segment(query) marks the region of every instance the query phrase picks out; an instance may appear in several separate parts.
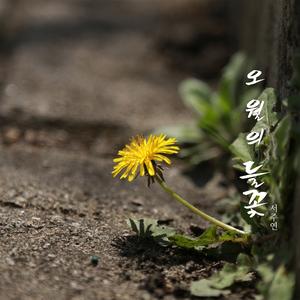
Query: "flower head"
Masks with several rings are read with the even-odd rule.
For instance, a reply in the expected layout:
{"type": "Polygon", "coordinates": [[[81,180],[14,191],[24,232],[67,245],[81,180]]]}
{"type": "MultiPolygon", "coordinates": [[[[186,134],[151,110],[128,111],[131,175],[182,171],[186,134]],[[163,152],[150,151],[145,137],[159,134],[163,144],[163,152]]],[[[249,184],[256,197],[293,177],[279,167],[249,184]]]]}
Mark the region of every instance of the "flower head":
{"type": "Polygon", "coordinates": [[[156,162],[164,162],[171,165],[170,159],[165,155],[169,155],[178,153],[179,147],[175,145],[177,139],[173,138],[167,138],[162,134],[158,136],[152,134],[147,139],[142,136],[137,136],[133,138],[128,145],[118,152],[119,157],[118,157],[113,160],[116,164],[112,173],[113,177],[114,177],[121,172],[124,171],[120,178],[128,178],[128,182],[136,178],[138,171],[141,177],[146,175],[152,178],[158,174],[162,178],[161,167],[156,162]]]}

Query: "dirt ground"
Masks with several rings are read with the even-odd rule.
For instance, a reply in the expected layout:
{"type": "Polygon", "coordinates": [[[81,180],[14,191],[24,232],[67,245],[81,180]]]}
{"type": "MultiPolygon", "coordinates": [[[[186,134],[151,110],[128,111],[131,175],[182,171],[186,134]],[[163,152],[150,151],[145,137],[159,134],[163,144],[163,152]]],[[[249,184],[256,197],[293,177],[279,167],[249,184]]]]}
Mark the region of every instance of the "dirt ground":
{"type": "MultiPolygon", "coordinates": [[[[189,281],[206,277],[221,266],[222,262],[208,260],[198,254],[181,252],[152,245],[139,246],[125,221],[128,216],[157,218],[189,233],[190,225],[205,226],[206,224],[175,203],[156,187],[147,188],[145,180],[139,179],[131,184],[111,178],[112,159],[118,148],[124,144],[130,136],[141,132],[146,133],[158,126],[183,122],[191,119],[191,114],[184,109],[177,93],[178,82],[189,76],[196,75],[214,79],[232,52],[227,42],[222,19],[214,1],[191,2],[191,6],[200,5],[200,16],[194,17],[195,9],[184,10],[178,0],[172,8],[168,1],[55,0],[43,1],[34,0],[1,2],[0,11],[3,27],[1,41],[0,156],[0,299],[96,299],[111,300],[142,299],[191,299],[188,289],[189,281]]],[[[178,161],[166,173],[167,182],[196,205],[214,214],[214,203],[229,194],[228,182],[217,172],[201,171],[197,173],[197,184],[192,180],[186,165],[178,161]]],[[[228,299],[252,299],[251,289],[238,288],[228,299]]]]}

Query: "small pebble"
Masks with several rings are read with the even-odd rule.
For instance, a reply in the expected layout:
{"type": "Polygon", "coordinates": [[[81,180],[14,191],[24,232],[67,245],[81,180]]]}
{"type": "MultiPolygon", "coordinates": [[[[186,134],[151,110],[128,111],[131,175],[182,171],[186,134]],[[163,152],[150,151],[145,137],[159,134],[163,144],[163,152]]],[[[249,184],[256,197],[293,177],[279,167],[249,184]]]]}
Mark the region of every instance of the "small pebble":
{"type": "Polygon", "coordinates": [[[15,261],[11,258],[9,256],[6,260],[7,264],[11,266],[14,266],[15,265],[15,261]]]}
{"type": "Polygon", "coordinates": [[[15,128],[11,127],[13,128],[8,128],[4,134],[4,142],[10,144],[15,143],[20,139],[21,133],[19,129],[15,128]]]}
{"type": "Polygon", "coordinates": [[[99,261],[99,257],[94,255],[94,256],[91,257],[90,261],[91,263],[94,267],[98,265],[99,261]]]}

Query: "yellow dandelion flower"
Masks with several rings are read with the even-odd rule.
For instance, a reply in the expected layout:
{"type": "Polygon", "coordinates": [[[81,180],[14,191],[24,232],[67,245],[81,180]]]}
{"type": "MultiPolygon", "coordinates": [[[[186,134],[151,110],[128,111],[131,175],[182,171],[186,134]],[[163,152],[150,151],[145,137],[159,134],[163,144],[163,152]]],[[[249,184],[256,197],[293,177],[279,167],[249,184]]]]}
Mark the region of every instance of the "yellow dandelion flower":
{"type": "Polygon", "coordinates": [[[162,134],[158,136],[152,134],[147,139],[142,136],[137,136],[132,139],[131,142],[118,152],[119,157],[113,160],[116,164],[112,172],[113,178],[123,171],[124,171],[120,178],[127,178],[129,182],[136,178],[139,170],[140,176],[148,176],[153,177],[161,174],[161,167],[156,162],[164,162],[171,165],[170,159],[166,155],[175,154],[179,152],[179,147],[175,145],[177,139],[173,138],[167,138],[162,134]]]}
{"type": "Polygon", "coordinates": [[[130,181],[134,180],[138,173],[142,176],[148,176],[148,185],[155,180],[156,180],[163,190],[171,196],[177,201],[205,220],[225,230],[233,231],[244,236],[248,239],[248,233],[234,227],[226,224],[207,214],[191,204],[169,187],[163,179],[162,168],[159,163],[163,162],[167,164],[171,164],[171,162],[167,155],[175,154],[179,152],[179,148],[176,144],[176,138],[167,138],[162,134],[158,136],[150,135],[148,139],[141,136],[137,136],[132,139],[129,144],[125,146],[122,150],[118,151],[119,156],[113,160],[116,164],[113,169],[112,174],[115,178],[119,173],[123,174],[119,177],[123,179],[127,178],[130,181]]]}

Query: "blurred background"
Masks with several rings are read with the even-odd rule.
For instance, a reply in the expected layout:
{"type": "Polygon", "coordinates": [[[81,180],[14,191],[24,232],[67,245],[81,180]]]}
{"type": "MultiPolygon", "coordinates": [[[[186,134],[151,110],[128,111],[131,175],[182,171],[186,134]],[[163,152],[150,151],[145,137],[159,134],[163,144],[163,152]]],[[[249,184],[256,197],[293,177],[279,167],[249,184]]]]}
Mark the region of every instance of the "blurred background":
{"type": "MultiPolygon", "coordinates": [[[[232,54],[237,50],[238,38],[236,23],[230,1],[198,0],[175,1],[103,0],[28,1],[16,0],[1,0],[1,114],[4,118],[20,122],[26,122],[29,127],[36,123],[58,122],[56,127],[81,125],[93,128],[99,126],[107,129],[129,127],[134,131],[149,130],[158,126],[186,119],[190,116],[183,108],[177,92],[178,84],[185,78],[194,76],[205,80],[214,85],[232,54]]],[[[29,135],[30,139],[34,139],[33,134],[29,135]]]]}
{"type": "MultiPolygon", "coordinates": [[[[186,176],[182,161],[167,173],[170,184],[207,212],[216,213],[215,202],[235,194],[232,172],[229,177],[214,168],[214,159],[228,151],[228,145],[246,128],[242,122],[245,100],[251,99],[249,94],[241,93],[239,87],[251,65],[263,71],[266,86],[274,87],[281,101],[293,89],[289,83],[292,76],[291,58],[299,44],[299,29],[296,24],[296,1],[292,0],[99,0],[0,0],[0,165],[2,172],[0,179],[0,299],[121,299],[190,299],[188,285],[193,280],[209,275],[221,265],[204,259],[161,251],[153,254],[135,252],[126,244],[119,248],[114,245],[116,239],[129,237],[124,219],[131,213],[158,219],[193,234],[191,222],[203,227],[207,225],[172,202],[153,187],[150,193],[139,179],[130,187],[111,178],[112,158],[130,136],[164,128],[190,147],[181,152],[195,165],[207,160],[211,163],[186,176]],[[193,127],[188,129],[175,127],[192,123],[193,127]]],[[[256,288],[250,287],[235,290],[235,297],[227,299],[252,299],[256,288]]],[[[224,166],[227,173],[231,168],[224,166]]],[[[230,160],[222,160],[226,165],[230,160]]]]}

